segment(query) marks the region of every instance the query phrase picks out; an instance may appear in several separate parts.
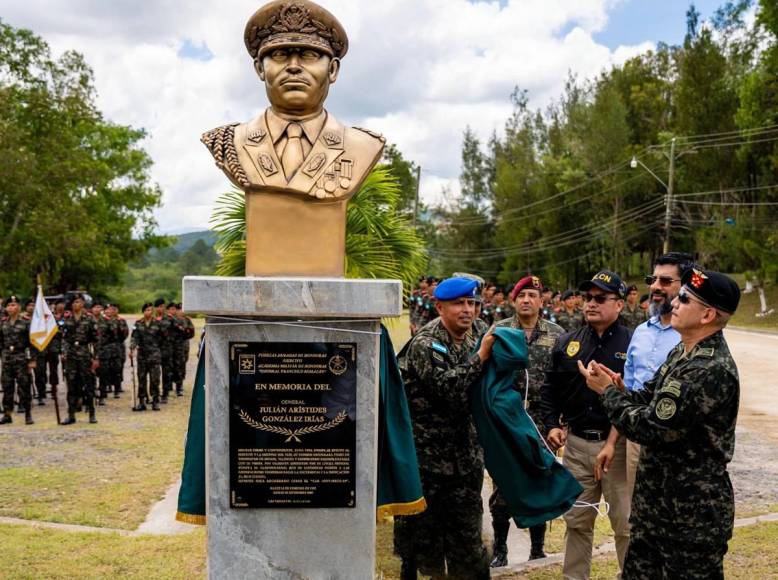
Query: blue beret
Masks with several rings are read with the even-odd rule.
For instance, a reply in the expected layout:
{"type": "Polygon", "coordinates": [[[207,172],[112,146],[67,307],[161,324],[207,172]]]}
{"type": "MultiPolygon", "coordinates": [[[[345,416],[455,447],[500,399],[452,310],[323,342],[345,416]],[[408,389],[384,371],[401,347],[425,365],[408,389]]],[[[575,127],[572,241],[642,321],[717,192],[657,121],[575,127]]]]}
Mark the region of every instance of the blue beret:
{"type": "Polygon", "coordinates": [[[472,279],[461,277],[453,277],[442,281],[436,288],[434,292],[434,297],[440,301],[445,301],[454,300],[462,297],[475,298],[478,282],[472,279]]]}

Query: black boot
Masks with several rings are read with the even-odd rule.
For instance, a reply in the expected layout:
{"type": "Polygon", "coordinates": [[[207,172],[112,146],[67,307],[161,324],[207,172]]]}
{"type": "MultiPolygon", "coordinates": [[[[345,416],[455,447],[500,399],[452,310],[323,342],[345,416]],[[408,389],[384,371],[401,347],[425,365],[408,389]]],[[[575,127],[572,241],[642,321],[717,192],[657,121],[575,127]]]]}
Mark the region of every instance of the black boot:
{"type": "Polygon", "coordinates": [[[92,424],[98,423],[97,422],[95,409],[91,408],[89,411],[89,423],[92,424]]]}
{"type": "Polygon", "coordinates": [[[20,402],[17,406],[17,413],[21,413],[20,414],[25,412],[25,410],[22,404],[20,402]]]}
{"type": "Polygon", "coordinates": [[[37,402],[38,406],[45,406],[45,399],[43,398],[39,398],[37,402]]]}
{"type": "Polygon", "coordinates": [[[11,412],[5,411],[3,415],[0,419],[0,424],[11,424],[13,420],[12,421],[12,416],[11,412]]]}
{"type": "Polygon", "coordinates": [[[168,396],[167,394],[163,394],[163,395],[160,402],[163,404],[168,404],[168,396]]]}
{"type": "Polygon", "coordinates": [[[407,560],[403,559],[402,562],[401,569],[400,580],[417,580],[417,566],[415,560],[407,560]]]}
{"type": "Polygon", "coordinates": [[[120,398],[120,391],[117,389],[115,389],[114,392],[114,399],[116,399],[120,398]]]}
{"type": "Polygon", "coordinates": [[[138,411],[138,412],[142,411],[146,411],[147,409],[144,398],[140,398],[139,401],[136,406],[131,409],[134,411],[138,411]]]}
{"type": "Polygon", "coordinates": [[[159,397],[157,397],[155,396],[152,401],[152,410],[154,411],[158,411],[160,410],[159,403],[159,397]]]}
{"type": "Polygon", "coordinates": [[[176,394],[178,397],[182,397],[183,395],[183,386],[181,383],[177,383],[176,386],[176,394]]]}
{"type": "Polygon", "coordinates": [[[34,421],[32,417],[31,410],[27,410],[25,413],[25,423],[26,425],[30,425],[34,424],[34,421]]]}
{"type": "Polygon", "coordinates": [[[544,544],[546,529],[545,523],[530,527],[531,548],[529,560],[541,559],[546,557],[544,550],[544,544]]]}
{"type": "Polygon", "coordinates": [[[70,425],[76,423],[75,412],[69,411],[68,416],[66,419],[61,422],[61,425],[70,425]]]}
{"type": "Polygon", "coordinates": [[[493,521],[493,526],[494,538],[492,559],[489,566],[493,568],[507,566],[508,561],[507,560],[508,551],[507,544],[507,538],[510,525],[510,521],[493,521]]]}

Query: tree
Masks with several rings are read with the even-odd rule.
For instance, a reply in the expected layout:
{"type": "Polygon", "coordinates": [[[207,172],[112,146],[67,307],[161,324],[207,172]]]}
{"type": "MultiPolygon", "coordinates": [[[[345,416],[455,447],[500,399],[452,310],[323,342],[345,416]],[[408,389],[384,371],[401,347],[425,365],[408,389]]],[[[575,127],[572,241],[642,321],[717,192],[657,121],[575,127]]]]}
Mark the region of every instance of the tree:
{"type": "Polygon", "coordinates": [[[37,274],[43,274],[46,284],[60,290],[84,286],[96,291],[118,281],[128,261],[141,256],[152,246],[164,244],[164,239],[155,234],[156,223],[152,211],[160,205],[161,191],[149,181],[150,158],[140,146],[145,131],[105,121],[94,103],[93,73],[79,53],[70,51],[55,59],[45,41],[27,30],[16,29],[0,21],[0,159],[0,255],[4,256],[0,275],[0,288],[32,289],[37,274]]]}
{"type": "Polygon", "coordinates": [[[383,164],[388,167],[398,186],[400,194],[400,199],[397,207],[399,211],[411,215],[416,210],[417,182],[417,176],[418,166],[412,161],[406,160],[395,144],[389,144],[384,148],[383,155],[383,164]]]}

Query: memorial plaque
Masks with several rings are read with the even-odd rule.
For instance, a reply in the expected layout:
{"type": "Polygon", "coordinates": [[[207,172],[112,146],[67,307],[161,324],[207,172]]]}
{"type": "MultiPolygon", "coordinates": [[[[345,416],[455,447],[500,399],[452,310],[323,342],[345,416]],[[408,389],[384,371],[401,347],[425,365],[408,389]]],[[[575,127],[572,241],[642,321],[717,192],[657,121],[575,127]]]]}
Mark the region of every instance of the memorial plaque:
{"type": "Polygon", "coordinates": [[[234,508],[312,508],[355,507],[356,403],[356,343],[274,343],[252,342],[248,343],[230,343],[230,440],[230,505],[234,508]]]}

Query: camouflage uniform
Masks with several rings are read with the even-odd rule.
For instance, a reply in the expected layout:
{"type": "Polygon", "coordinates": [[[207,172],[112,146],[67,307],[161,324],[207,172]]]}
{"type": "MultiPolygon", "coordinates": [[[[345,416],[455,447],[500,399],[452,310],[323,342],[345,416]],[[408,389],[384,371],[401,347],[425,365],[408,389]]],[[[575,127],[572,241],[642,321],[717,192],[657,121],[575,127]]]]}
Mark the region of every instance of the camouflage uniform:
{"type": "Polygon", "coordinates": [[[183,395],[183,384],[186,374],[186,364],[189,353],[189,341],[194,335],[194,326],[192,320],[188,317],[175,317],[171,329],[171,334],[173,342],[173,366],[172,379],[176,389],[176,395],[183,395]]]}
{"type": "Polygon", "coordinates": [[[30,371],[28,365],[33,358],[29,338],[29,332],[30,322],[20,315],[13,322],[9,316],[0,321],[0,351],[2,355],[2,372],[3,408],[5,413],[9,414],[13,411],[15,391],[18,390],[19,404],[26,411],[30,412],[32,399],[30,371]]]}
{"type": "Polygon", "coordinates": [[[571,332],[583,326],[585,322],[583,313],[576,309],[571,315],[565,308],[561,308],[558,314],[555,315],[556,324],[563,328],[565,332],[571,332]]]}
{"type": "Polygon", "coordinates": [[[118,391],[119,393],[123,392],[122,386],[123,376],[123,370],[125,367],[127,354],[125,344],[126,339],[129,335],[129,329],[127,321],[120,316],[115,317],[120,330],[120,341],[118,342],[116,347],[119,353],[120,367],[119,376],[118,391]]]}
{"type": "Polygon", "coordinates": [[[489,570],[481,535],[483,507],[480,495],[483,481],[483,457],[469,410],[470,387],[480,377],[483,367],[479,357],[473,352],[479,336],[474,332],[466,334],[462,343],[458,347],[438,318],[425,326],[409,343],[399,361],[407,393],[422,484],[428,507],[422,514],[397,518],[395,525],[395,549],[405,563],[414,562],[422,573],[443,577],[447,564],[448,578],[489,579],[489,570]]]}
{"type": "Polygon", "coordinates": [[[687,356],[682,343],[675,347],[653,378],[645,383],[642,390],[623,393],[612,387],[608,388],[602,398],[608,416],[619,431],[642,446],[631,513],[631,536],[623,575],[624,579],[685,578],[711,579],[723,578],[723,558],[733,531],[734,513],[733,490],[726,466],[733,456],[740,387],[737,369],[722,332],[720,331],[699,342],[687,356]]]}
{"type": "Polygon", "coordinates": [[[74,315],[64,318],[63,356],[65,357],[64,370],[67,383],[67,393],[68,413],[71,418],[84,402],[92,415],[94,410],[95,381],[96,377],[92,369],[94,357],[94,349],[98,340],[95,318],[83,312],[78,320],[74,315]]]}
{"type": "Polygon", "coordinates": [[[428,294],[423,297],[418,316],[418,327],[421,328],[439,316],[436,307],[436,301],[434,297],[428,294]]]}
{"type": "Polygon", "coordinates": [[[55,320],[58,326],[58,331],[54,334],[46,348],[41,352],[37,354],[37,363],[35,371],[35,381],[38,401],[42,403],[46,395],[46,387],[47,383],[52,386],[52,391],[59,383],[59,362],[62,349],[63,327],[64,321],[63,317],[57,318],[55,314],[55,320]]]}
{"type": "Polygon", "coordinates": [[[160,344],[162,393],[163,401],[167,400],[168,394],[172,389],[175,369],[174,358],[174,349],[175,339],[173,327],[175,319],[166,313],[156,319],[160,330],[160,344]]]}
{"type": "Polygon", "coordinates": [[[515,314],[515,310],[507,300],[498,305],[493,305],[492,310],[492,317],[493,323],[497,323],[512,318],[515,314]]]}
{"type": "Polygon", "coordinates": [[[159,399],[160,391],[160,375],[162,332],[160,325],[157,319],[152,318],[147,325],[142,318],[137,321],[131,334],[131,349],[137,349],[138,399],[141,404],[151,395],[155,401],[159,399]]]}
{"type": "Polygon", "coordinates": [[[629,307],[626,303],[620,314],[619,321],[622,325],[632,330],[633,330],[648,319],[647,312],[643,310],[637,303],[633,311],[629,307]]]}
{"type": "Polygon", "coordinates": [[[415,289],[409,298],[409,321],[412,329],[419,327],[419,318],[420,306],[422,302],[422,293],[420,289],[415,289]]]}
{"type": "MultiPolygon", "coordinates": [[[[550,365],[552,350],[556,342],[557,337],[563,334],[564,330],[560,326],[540,317],[528,341],[528,366],[529,384],[527,390],[525,373],[519,373],[514,388],[524,396],[525,388],[528,394],[525,409],[537,426],[543,436],[545,436],[545,430],[540,409],[541,400],[540,389],[544,381],[545,372],[550,365]]],[[[495,534],[502,533],[507,537],[508,530],[510,525],[510,515],[507,504],[496,485],[492,494],[489,499],[489,507],[495,534]]],[[[517,316],[500,322],[495,325],[518,329],[522,328],[517,316]]],[[[545,532],[545,523],[531,529],[532,535],[542,537],[545,532]]],[[[541,550],[543,543],[540,539],[541,550]]]]}
{"type": "Polygon", "coordinates": [[[109,385],[114,392],[114,396],[118,397],[121,381],[122,368],[121,359],[121,350],[123,350],[123,342],[126,337],[118,319],[103,317],[97,322],[99,341],[98,358],[100,362],[99,372],[100,384],[100,399],[106,399],[109,385]]]}

